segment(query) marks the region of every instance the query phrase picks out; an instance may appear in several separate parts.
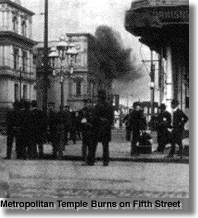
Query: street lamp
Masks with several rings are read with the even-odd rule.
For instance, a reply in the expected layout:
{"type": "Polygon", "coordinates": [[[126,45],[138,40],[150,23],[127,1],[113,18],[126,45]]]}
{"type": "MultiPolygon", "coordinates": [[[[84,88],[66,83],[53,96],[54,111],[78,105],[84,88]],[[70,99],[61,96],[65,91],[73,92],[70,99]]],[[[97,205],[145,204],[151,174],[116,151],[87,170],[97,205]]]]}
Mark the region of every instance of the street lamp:
{"type": "Polygon", "coordinates": [[[75,44],[70,40],[68,40],[67,36],[65,37],[62,35],[59,42],[57,43],[56,47],[52,47],[49,56],[50,63],[53,70],[53,75],[54,77],[58,77],[60,82],[61,88],[61,101],[60,110],[61,118],[60,133],[60,137],[58,149],[58,158],[61,159],[63,154],[63,150],[65,145],[64,140],[65,136],[63,120],[64,97],[64,81],[67,77],[72,75],[74,71],[74,64],[76,60],[76,57],[78,53],[75,47],[75,44]],[[68,68],[64,68],[64,61],[67,57],[68,59],[67,64],[70,70],[68,72],[68,68]]]}

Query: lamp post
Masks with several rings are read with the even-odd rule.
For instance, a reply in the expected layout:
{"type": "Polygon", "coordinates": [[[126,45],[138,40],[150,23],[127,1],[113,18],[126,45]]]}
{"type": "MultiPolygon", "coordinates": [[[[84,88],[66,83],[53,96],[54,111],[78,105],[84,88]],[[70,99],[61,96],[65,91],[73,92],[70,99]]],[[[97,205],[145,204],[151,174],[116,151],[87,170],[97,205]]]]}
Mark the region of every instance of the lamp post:
{"type": "Polygon", "coordinates": [[[52,47],[49,56],[50,61],[52,69],[53,69],[53,76],[59,78],[61,91],[61,97],[60,114],[61,118],[60,129],[60,137],[58,149],[58,158],[61,159],[63,155],[63,152],[65,144],[64,135],[65,137],[63,118],[64,98],[64,82],[66,78],[67,77],[72,75],[74,70],[74,64],[78,53],[75,47],[75,45],[72,41],[67,39],[67,37],[61,36],[59,41],[56,46],[57,47],[52,47]],[[64,67],[64,62],[67,56],[67,61],[69,69],[64,67]]]}

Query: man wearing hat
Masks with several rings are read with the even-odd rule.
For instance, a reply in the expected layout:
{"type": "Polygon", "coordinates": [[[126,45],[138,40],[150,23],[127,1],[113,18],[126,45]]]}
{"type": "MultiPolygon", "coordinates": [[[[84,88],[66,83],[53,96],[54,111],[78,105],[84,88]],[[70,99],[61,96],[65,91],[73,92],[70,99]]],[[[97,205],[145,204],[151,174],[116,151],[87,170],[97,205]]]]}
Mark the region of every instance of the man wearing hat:
{"type": "MultiPolygon", "coordinates": [[[[12,149],[14,138],[17,139],[17,135],[19,130],[19,125],[18,118],[19,102],[17,101],[16,100],[13,104],[13,109],[8,111],[6,118],[7,130],[7,156],[3,159],[11,159],[12,149]]],[[[16,140],[17,142],[19,141],[17,140],[16,140]]]]}
{"type": "Polygon", "coordinates": [[[83,100],[84,106],[79,112],[79,114],[81,122],[82,141],[82,154],[83,160],[86,160],[88,152],[89,138],[89,134],[90,130],[91,129],[87,128],[87,124],[86,120],[88,119],[89,115],[89,111],[88,104],[89,100],[87,99],[85,99],[83,100]]]}
{"type": "Polygon", "coordinates": [[[141,109],[141,103],[139,102],[135,102],[133,105],[134,110],[131,113],[129,121],[129,124],[132,131],[131,151],[131,155],[137,155],[139,154],[137,144],[139,142],[140,136],[140,130],[142,130],[146,128],[146,120],[141,109]]]}
{"type": "Polygon", "coordinates": [[[173,110],[173,123],[172,128],[173,128],[172,132],[171,141],[171,149],[168,156],[166,157],[171,158],[173,158],[175,153],[175,146],[176,144],[179,146],[179,150],[178,154],[180,157],[181,158],[183,157],[183,153],[182,136],[184,128],[185,125],[188,120],[188,118],[180,108],[179,110],[179,101],[174,99],[173,99],[171,103],[171,106],[173,110]]]}
{"type": "Polygon", "coordinates": [[[95,159],[95,155],[98,142],[101,142],[103,147],[103,166],[108,166],[109,164],[109,143],[111,140],[111,129],[113,122],[113,109],[106,101],[106,94],[104,90],[100,90],[99,92],[98,90],[98,102],[93,111],[93,113],[91,121],[90,121],[93,126],[92,129],[93,136],[92,139],[92,145],[90,145],[89,150],[87,161],[85,165],[94,165],[95,159]]]}
{"type": "Polygon", "coordinates": [[[167,144],[171,142],[170,140],[171,138],[171,134],[168,130],[169,127],[170,129],[171,123],[171,114],[167,111],[166,110],[166,106],[165,104],[161,104],[160,107],[160,112],[157,117],[157,136],[158,146],[156,151],[155,152],[163,153],[166,145],[167,144]]]}
{"type": "Polygon", "coordinates": [[[47,117],[45,113],[41,110],[38,107],[37,101],[35,100],[34,99],[31,103],[30,120],[29,119],[30,124],[30,128],[29,126],[31,132],[30,143],[28,150],[28,152],[29,158],[34,159],[38,157],[40,159],[42,159],[44,155],[43,145],[46,139],[47,129],[47,117]],[[39,155],[37,155],[37,154],[37,147],[38,145],[39,155]]]}
{"type": "Polygon", "coordinates": [[[68,105],[65,105],[64,108],[63,115],[63,119],[65,134],[65,145],[68,145],[68,135],[71,129],[72,120],[71,113],[69,110],[70,109],[68,105]]]}

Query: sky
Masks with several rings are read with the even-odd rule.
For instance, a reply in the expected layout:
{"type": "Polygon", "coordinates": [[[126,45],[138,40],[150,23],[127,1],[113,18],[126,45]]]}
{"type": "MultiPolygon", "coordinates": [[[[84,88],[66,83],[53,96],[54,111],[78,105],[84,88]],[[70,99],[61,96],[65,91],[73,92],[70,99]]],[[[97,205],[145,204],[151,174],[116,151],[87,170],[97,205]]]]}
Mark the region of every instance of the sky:
{"type": "MultiPolygon", "coordinates": [[[[119,32],[126,47],[131,49],[137,60],[137,64],[141,64],[141,59],[149,59],[149,49],[145,46],[140,45],[139,38],[134,36],[125,30],[124,23],[125,11],[130,9],[132,0],[63,0],[48,0],[49,8],[49,25],[48,29],[49,33],[49,40],[57,40],[62,34],[75,32],[80,33],[82,32],[94,34],[97,27],[101,25],[107,25],[119,32]]],[[[150,100],[149,87],[149,73],[143,65],[142,70],[143,77],[133,83],[129,82],[121,83],[116,83],[115,87],[115,92],[121,94],[121,103],[127,105],[127,98],[130,106],[134,100],[150,100]]],[[[36,14],[33,17],[33,39],[37,41],[43,41],[44,23],[44,16],[40,14],[44,11],[44,0],[21,0],[22,5],[36,14]]]]}

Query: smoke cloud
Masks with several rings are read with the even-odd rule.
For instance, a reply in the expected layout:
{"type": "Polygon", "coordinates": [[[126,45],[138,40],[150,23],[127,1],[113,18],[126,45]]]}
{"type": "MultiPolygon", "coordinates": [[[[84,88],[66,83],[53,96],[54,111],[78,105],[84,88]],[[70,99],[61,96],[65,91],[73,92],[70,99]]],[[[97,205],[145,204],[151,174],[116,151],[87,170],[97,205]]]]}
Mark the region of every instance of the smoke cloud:
{"type": "Polygon", "coordinates": [[[142,77],[141,71],[141,67],[137,66],[135,62],[136,62],[136,60],[134,56],[132,56],[132,49],[128,48],[126,49],[123,44],[120,34],[116,31],[111,28],[112,27],[105,26],[104,25],[98,27],[95,32],[95,36],[100,49],[100,57],[99,57],[101,65],[101,69],[105,74],[106,78],[110,79],[114,79],[124,81],[134,81],[142,77]]]}

